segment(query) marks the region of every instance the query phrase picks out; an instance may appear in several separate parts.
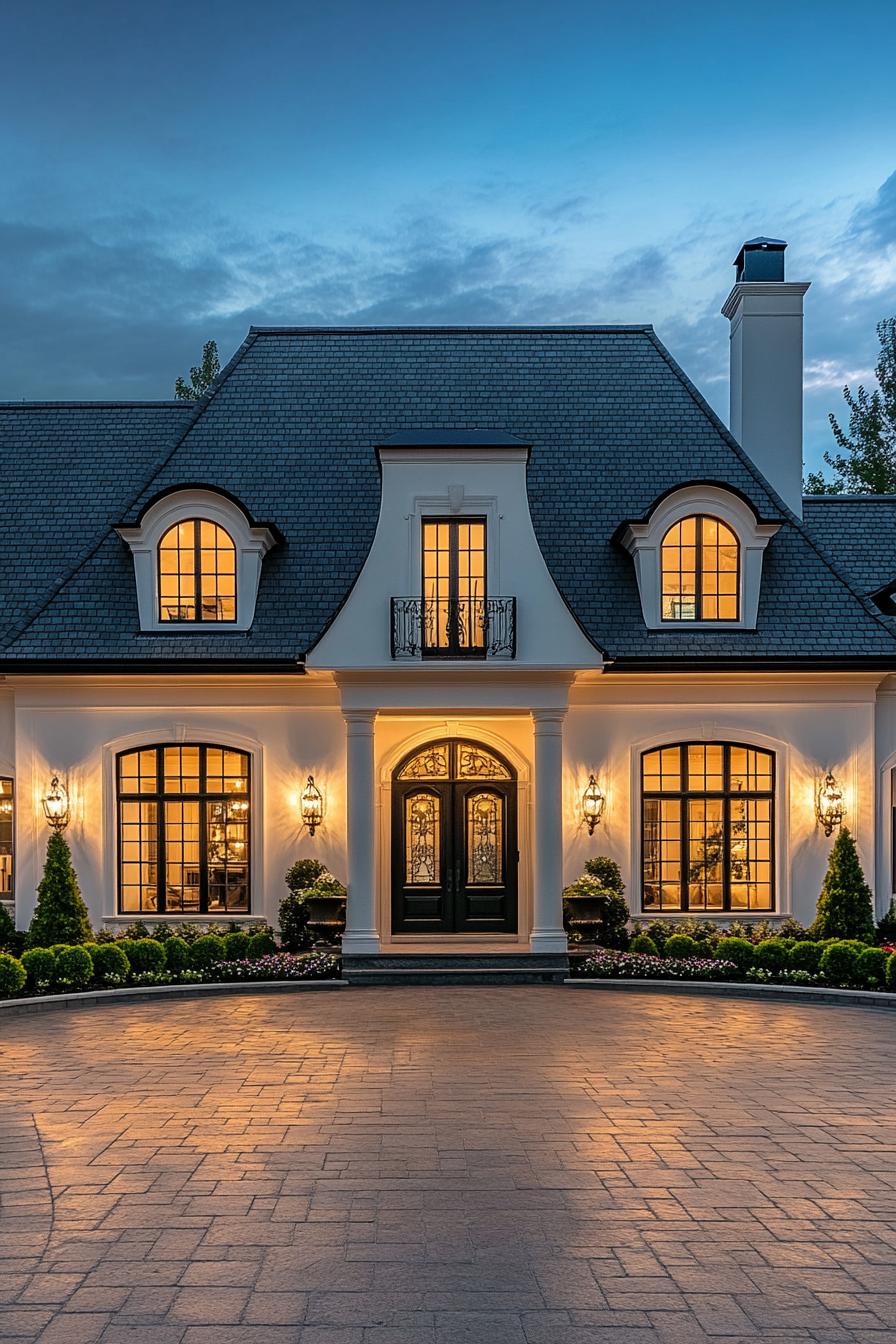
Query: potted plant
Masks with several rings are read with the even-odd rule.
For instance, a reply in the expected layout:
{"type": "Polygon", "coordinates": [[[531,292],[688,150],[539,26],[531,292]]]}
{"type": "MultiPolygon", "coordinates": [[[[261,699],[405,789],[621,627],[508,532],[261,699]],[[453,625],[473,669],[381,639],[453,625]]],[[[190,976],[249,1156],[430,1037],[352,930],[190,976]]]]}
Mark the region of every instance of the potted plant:
{"type": "Polygon", "coordinates": [[[346,888],[337,878],[325,870],[303,894],[308,915],[307,927],[315,936],[315,946],[328,946],[339,942],[345,926],[346,888]]]}
{"type": "Polygon", "coordinates": [[[624,949],[628,944],[627,924],[629,913],[624,896],[624,886],[618,864],[606,857],[598,856],[587,861],[584,874],[563,890],[564,923],[572,942],[595,943],[607,948],[624,949]]]}
{"type": "Polygon", "coordinates": [[[327,870],[317,859],[299,859],[285,873],[285,880],[289,893],[280,903],[279,916],[280,939],[282,948],[289,952],[298,953],[311,945],[311,938],[308,928],[308,912],[306,893],[327,870]]]}

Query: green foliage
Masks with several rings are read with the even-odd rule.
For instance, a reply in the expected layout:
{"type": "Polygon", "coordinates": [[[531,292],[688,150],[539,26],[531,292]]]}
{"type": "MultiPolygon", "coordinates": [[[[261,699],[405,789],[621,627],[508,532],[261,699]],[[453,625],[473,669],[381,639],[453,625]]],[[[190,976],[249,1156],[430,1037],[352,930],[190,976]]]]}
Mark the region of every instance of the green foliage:
{"type": "Polygon", "coordinates": [[[596,942],[603,947],[624,950],[629,943],[627,927],[629,912],[624,896],[624,886],[618,864],[605,856],[596,856],[586,862],[584,875],[565,888],[562,894],[565,926],[573,938],[596,942]]]}
{"type": "Polygon", "coordinates": [[[277,951],[277,945],[272,933],[265,931],[259,931],[249,937],[249,959],[257,960],[265,956],[272,955],[277,951]]]}
{"type": "Polygon", "coordinates": [[[0,998],[7,998],[18,994],[26,984],[27,976],[25,968],[22,961],[3,951],[0,955],[0,998]]]}
{"type": "Polygon", "coordinates": [[[153,928],[150,936],[157,941],[162,943],[166,942],[176,934],[171,925],[167,923],[157,923],[153,928]]]}
{"type": "Polygon", "coordinates": [[[889,909],[878,922],[876,928],[876,941],[880,944],[896,945],[896,899],[891,899],[889,909]]]}
{"type": "Polygon", "coordinates": [[[190,369],[190,381],[188,385],[183,378],[177,377],[175,385],[175,398],[189,400],[200,399],[212,386],[220,371],[220,366],[216,342],[212,340],[204,343],[201,364],[190,369]]]}
{"type": "Polygon", "coordinates": [[[115,941],[117,936],[110,930],[104,929],[96,930],[94,937],[96,944],[107,944],[115,941]]]}
{"type": "Polygon", "coordinates": [[[62,949],[56,957],[56,977],[60,986],[82,989],[89,985],[94,977],[94,965],[89,953],[84,946],[73,946],[62,949]]]}
{"type": "Polygon", "coordinates": [[[856,983],[858,962],[861,954],[857,947],[846,941],[836,941],[825,947],[820,964],[820,970],[825,979],[836,985],[849,987],[856,983]]]}
{"type": "Polygon", "coordinates": [[[896,991],[896,953],[891,953],[887,959],[886,968],[886,988],[892,991],[896,991]]]}
{"type": "Polygon", "coordinates": [[[856,966],[856,975],[859,984],[868,989],[884,988],[886,984],[886,969],[889,955],[880,948],[867,948],[858,955],[856,966]]]}
{"type": "Polygon", "coordinates": [[[148,925],[142,920],[137,919],[134,923],[129,926],[128,937],[133,940],[150,938],[152,936],[148,925]]]}
{"type": "Polygon", "coordinates": [[[781,940],[773,938],[760,943],[754,950],[754,961],[757,966],[773,973],[781,972],[788,963],[788,949],[781,940]]]}
{"type": "Polygon", "coordinates": [[[652,939],[660,956],[664,955],[665,942],[676,933],[676,926],[673,921],[665,920],[654,920],[649,922],[643,932],[652,939]]]}
{"type": "Polygon", "coordinates": [[[5,905],[0,902],[0,949],[8,949],[15,952],[21,936],[16,930],[14,921],[5,905]]]}
{"type": "Polygon", "coordinates": [[[876,330],[880,348],[875,373],[878,386],[870,394],[861,384],[854,395],[848,385],[843,388],[843,395],[849,409],[849,431],[845,432],[832,412],[829,419],[839,453],[824,452],[824,461],[836,474],[834,481],[827,481],[822,472],[809,473],[805,488],[807,494],[888,494],[896,492],[896,318],[888,318],[877,324],[876,330]]]}
{"type": "Polygon", "coordinates": [[[744,971],[754,965],[755,950],[751,942],[745,938],[734,936],[728,936],[720,939],[716,946],[715,954],[718,959],[733,962],[739,971],[744,971]]]}
{"type": "Polygon", "coordinates": [[[27,981],[29,989],[38,990],[49,988],[56,980],[56,956],[50,949],[40,948],[35,948],[24,951],[21,960],[27,974],[27,981]]]}
{"type": "Polygon", "coordinates": [[[37,893],[37,903],[26,940],[28,947],[49,947],[56,943],[75,945],[92,940],[92,932],[86,907],[82,899],[67,842],[60,833],[54,832],[49,838],[44,872],[37,893]]]}
{"type": "Polygon", "coordinates": [[[213,964],[225,959],[224,939],[214,934],[206,934],[197,939],[191,949],[191,962],[194,969],[202,971],[206,970],[213,964]]]}
{"type": "Polygon", "coordinates": [[[872,894],[865,880],[854,841],[848,829],[844,825],[840,830],[832,848],[812,930],[813,936],[820,939],[834,937],[840,939],[858,938],[869,944],[874,941],[875,932],[872,894]]]}
{"type": "Polygon", "coordinates": [[[98,946],[93,956],[94,973],[97,980],[103,982],[112,979],[124,982],[127,978],[130,970],[130,964],[120,944],[109,943],[98,946]]]}
{"type": "Polygon", "coordinates": [[[177,935],[189,945],[193,945],[203,934],[203,931],[198,924],[188,922],[179,927],[177,935]]]}
{"type": "Polygon", "coordinates": [[[128,956],[132,973],[136,975],[146,973],[157,973],[165,967],[166,959],[164,946],[151,938],[147,937],[131,940],[128,956]]]}
{"type": "Polygon", "coordinates": [[[679,959],[699,957],[703,954],[704,950],[698,942],[687,934],[676,933],[666,940],[663,956],[679,959]]]}
{"type": "MultiPolygon", "coordinates": [[[[308,918],[308,911],[306,895],[308,888],[292,889],[280,902],[278,917],[282,947],[289,952],[298,952],[309,946],[312,940],[307,928],[308,918]]],[[[302,864],[321,866],[312,860],[303,860],[293,866],[287,874],[287,882],[294,870],[302,864]]]]}
{"type": "Polygon", "coordinates": [[[230,932],[223,937],[226,960],[243,960],[248,957],[249,943],[249,937],[245,932],[230,932]]]}
{"type": "Polygon", "coordinates": [[[173,936],[164,943],[167,970],[174,974],[179,974],[191,967],[191,953],[189,944],[182,938],[178,936],[173,936]]]}
{"type": "Polygon", "coordinates": [[[285,883],[290,893],[304,892],[314,884],[327,870],[323,864],[315,859],[306,858],[297,860],[287,871],[285,875],[285,883]]]}
{"type": "Polygon", "coordinates": [[[789,916],[783,920],[778,929],[778,936],[798,942],[807,941],[809,937],[809,931],[792,916],[789,916]]]}
{"type": "Polygon", "coordinates": [[[788,964],[791,969],[815,974],[819,972],[821,959],[824,949],[821,943],[805,940],[794,944],[788,955],[788,964]]]}
{"type": "Polygon", "coordinates": [[[658,950],[656,945],[652,938],[645,933],[637,933],[631,940],[629,950],[633,953],[639,953],[654,956],[658,956],[658,950]]]}
{"type": "Polygon", "coordinates": [[[116,945],[126,957],[130,968],[132,965],[132,958],[134,954],[135,941],[131,939],[122,939],[117,941],[116,945]]]}

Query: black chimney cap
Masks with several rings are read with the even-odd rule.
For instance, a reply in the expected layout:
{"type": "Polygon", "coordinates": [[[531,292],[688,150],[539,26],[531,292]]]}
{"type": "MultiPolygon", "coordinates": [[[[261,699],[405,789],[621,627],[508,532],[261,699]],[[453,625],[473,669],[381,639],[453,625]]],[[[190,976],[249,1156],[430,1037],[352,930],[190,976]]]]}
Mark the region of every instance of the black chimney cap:
{"type": "Polygon", "coordinates": [[[760,236],[744,242],[734,262],[736,269],[736,281],[784,281],[784,252],[788,244],[783,240],[760,236]]]}

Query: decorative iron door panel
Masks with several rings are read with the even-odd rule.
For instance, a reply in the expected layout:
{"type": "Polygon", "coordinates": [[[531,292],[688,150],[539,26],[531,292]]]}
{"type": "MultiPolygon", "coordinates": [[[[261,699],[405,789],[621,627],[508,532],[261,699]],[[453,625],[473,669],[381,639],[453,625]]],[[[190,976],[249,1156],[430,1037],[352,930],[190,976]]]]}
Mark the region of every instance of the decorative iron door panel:
{"type": "Polygon", "coordinates": [[[392,815],[393,931],[408,933],[517,932],[516,780],[508,763],[491,751],[475,743],[453,740],[429,744],[405,760],[394,774],[392,815]]]}

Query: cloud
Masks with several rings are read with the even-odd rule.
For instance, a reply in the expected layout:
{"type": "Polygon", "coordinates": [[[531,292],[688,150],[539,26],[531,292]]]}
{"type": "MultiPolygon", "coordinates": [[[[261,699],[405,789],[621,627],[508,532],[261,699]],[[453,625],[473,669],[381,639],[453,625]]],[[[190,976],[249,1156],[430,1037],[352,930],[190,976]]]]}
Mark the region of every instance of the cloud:
{"type": "Polygon", "coordinates": [[[896,171],[881,186],[873,200],[859,206],[852,215],[846,233],[847,238],[858,240],[865,247],[886,250],[896,244],[896,171]]]}

